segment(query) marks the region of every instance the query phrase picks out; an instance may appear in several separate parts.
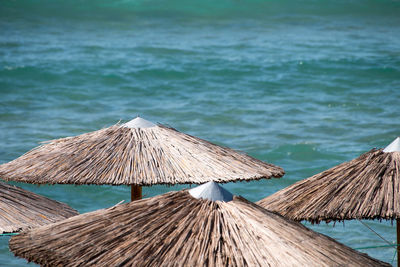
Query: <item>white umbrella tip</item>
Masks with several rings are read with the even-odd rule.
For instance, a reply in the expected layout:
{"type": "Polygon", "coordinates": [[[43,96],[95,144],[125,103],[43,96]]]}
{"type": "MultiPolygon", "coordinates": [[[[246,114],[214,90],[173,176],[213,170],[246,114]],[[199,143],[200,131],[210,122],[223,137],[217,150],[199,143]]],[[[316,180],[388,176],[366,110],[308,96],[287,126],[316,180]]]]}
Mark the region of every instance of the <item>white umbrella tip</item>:
{"type": "Polygon", "coordinates": [[[190,190],[189,189],[189,193],[195,198],[199,198],[206,199],[213,201],[219,201],[228,202],[233,200],[233,195],[228,191],[216,183],[212,181],[209,182],[204,184],[190,190]]]}
{"type": "Polygon", "coordinates": [[[157,125],[147,120],[143,119],[138,116],[134,119],[124,124],[122,124],[122,127],[133,128],[148,128],[152,127],[157,126],[157,125]]]}
{"type": "Polygon", "coordinates": [[[398,137],[384,149],[383,152],[400,152],[400,137],[398,137]]]}

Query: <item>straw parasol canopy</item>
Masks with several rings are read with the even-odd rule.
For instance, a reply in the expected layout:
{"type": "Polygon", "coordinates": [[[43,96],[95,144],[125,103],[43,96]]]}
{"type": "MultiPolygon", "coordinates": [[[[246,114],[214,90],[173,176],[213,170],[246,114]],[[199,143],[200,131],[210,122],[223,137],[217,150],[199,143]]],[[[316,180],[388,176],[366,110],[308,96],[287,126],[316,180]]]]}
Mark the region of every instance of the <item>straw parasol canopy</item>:
{"type": "Polygon", "coordinates": [[[307,220],[313,223],[318,223],[322,221],[338,221],[356,219],[377,219],[396,220],[398,265],[400,267],[400,160],[400,137],[398,137],[384,149],[373,149],[357,158],[341,164],[307,179],[298,182],[258,202],[259,205],[269,210],[277,212],[290,219],[298,221],[307,220]]]}
{"type": "Polygon", "coordinates": [[[350,161],[346,162],[306,179],[302,180],[267,197],[256,203],[269,210],[275,211],[288,218],[296,221],[307,220],[313,223],[318,223],[322,221],[338,221],[356,219],[383,219],[392,220],[400,218],[400,149],[391,149],[391,144],[400,143],[398,138],[385,149],[373,149],[350,161]]]}
{"type": "Polygon", "coordinates": [[[67,205],[47,198],[22,189],[18,187],[10,185],[0,182],[0,234],[6,233],[19,232],[19,231],[52,223],[68,218],[72,216],[78,215],[78,212],[67,205]]]}
{"type": "Polygon", "coordinates": [[[211,182],[191,191],[171,192],[158,196],[84,214],[50,225],[35,229],[11,238],[9,246],[15,255],[45,266],[77,266],[82,265],[105,266],[391,266],[343,245],[326,236],[312,231],[298,223],[290,221],[277,214],[268,211],[240,197],[234,196],[211,182]]]}
{"type": "Polygon", "coordinates": [[[8,180],[38,184],[46,183],[53,184],[95,184],[147,186],[157,184],[183,184],[190,183],[201,184],[209,181],[224,182],[259,179],[263,178],[280,177],[284,176],[284,170],[279,167],[256,159],[228,148],[219,146],[196,137],[182,133],[172,128],[160,124],[157,125],[138,117],[127,123],[123,124],[117,124],[107,128],[73,137],[65,138],[49,141],[8,163],[0,165],[0,178],[8,180]]]}

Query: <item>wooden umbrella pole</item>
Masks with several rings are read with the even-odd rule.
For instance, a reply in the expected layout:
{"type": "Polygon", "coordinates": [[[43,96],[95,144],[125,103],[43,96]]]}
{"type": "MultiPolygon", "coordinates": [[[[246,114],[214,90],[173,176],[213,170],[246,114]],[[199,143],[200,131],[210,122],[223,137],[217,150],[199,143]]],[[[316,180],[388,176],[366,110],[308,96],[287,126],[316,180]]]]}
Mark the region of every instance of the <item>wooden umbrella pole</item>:
{"type": "Polygon", "coordinates": [[[131,201],[139,200],[142,199],[142,186],[132,185],[131,186],[131,201]]]}
{"type": "Polygon", "coordinates": [[[396,246],[397,250],[397,256],[398,260],[397,262],[397,266],[400,267],[400,255],[399,257],[400,249],[400,245],[399,247],[400,241],[400,219],[396,219],[397,236],[397,242],[396,246]]]}

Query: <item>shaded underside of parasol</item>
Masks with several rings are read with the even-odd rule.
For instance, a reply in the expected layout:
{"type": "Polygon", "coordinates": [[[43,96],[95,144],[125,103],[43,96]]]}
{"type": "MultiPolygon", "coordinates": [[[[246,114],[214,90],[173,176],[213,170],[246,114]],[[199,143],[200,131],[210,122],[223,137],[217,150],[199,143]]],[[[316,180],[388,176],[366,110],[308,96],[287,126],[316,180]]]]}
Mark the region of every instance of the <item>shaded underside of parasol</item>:
{"type": "Polygon", "coordinates": [[[351,161],[343,163],[330,169],[298,182],[271,195],[256,203],[267,209],[277,212],[286,217],[297,221],[306,220],[316,223],[322,221],[358,219],[386,219],[391,220],[400,218],[400,152],[391,152],[385,153],[382,149],[372,150],[351,161]]]}
{"type": "Polygon", "coordinates": [[[391,266],[343,245],[326,236],[312,231],[298,223],[290,221],[277,214],[268,211],[240,197],[234,197],[232,201],[225,202],[194,198],[186,191],[165,193],[166,194],[80,215],[54,224],[34,229],[11,238],[10,247],[14,254],[45,266],[77,266],[81,265],[106,266],[274,266],[391,266]]]}
{"type": "Polygon", "coordinates": [[[149,121],[141,120],[147,122],[143,128],[131,127],[132,123],[111,126],[111,127],[77,136],[53,140],[30,151],[18,158],[8,163],[0,165],[0,178],[8,180],[39,184],[45,183],[54,184],[84,184],[137,185],[203,183],[210,181],[225,182],[266,178],[284,176],[284,171],[280,167],[260,161],[247,155],[180,132],[174,129],[161,125],[148,125],[149,121]]]}
{"type": "Polygon", "coordinates": [[[40,226],[62,220],[78,214],[78,212],[67,205],[47,198],[22,189],[18,187],[10,185],[0,182],[0,233],[5,233],[18,232],[18,231],[40,226]]]}

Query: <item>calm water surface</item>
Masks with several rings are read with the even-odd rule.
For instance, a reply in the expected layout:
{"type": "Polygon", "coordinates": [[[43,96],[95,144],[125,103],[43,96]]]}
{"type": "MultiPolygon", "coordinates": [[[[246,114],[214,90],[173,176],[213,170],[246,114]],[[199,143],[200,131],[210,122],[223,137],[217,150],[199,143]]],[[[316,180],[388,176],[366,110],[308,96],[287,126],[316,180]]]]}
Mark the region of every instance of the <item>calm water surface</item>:
{"type": "MultiPolygon", "coordinates": [[[[257,201],[297,181],[354,158],[374,147],[384,147],[400,134],[399,116],[400,82],[400,1],[394,1],[287,1],[201,1],[189,0],[67,1],[30,0],[14,1],[4,0],[0,5],[0,164],[12,160],[46,140],[80,134],[112,125],[120,120],[127,121],[139,114],[146,119],[170,125],[181,131],[242,151],[260,159],[283,167],[286,171],[284,178],[245,183],[231,183],[223,186],[233,193],[257,201]]],[[[39,186],[17,184],[24,188],[68,204],[82,213],[111,206],[129,197],[129,188],[124,186],[71,186],[67,185],[39,186]]],[[[308,226],[354,248],[385,245],[381,240],[358,221],[346,221],[345,224],[308,226]]],[[[15,258],[8,250],[8,237],[0,237],[0,266],[25,266],[27,261],[15,258]]],[[[366,223],[390,242],[395,242],[395,228],[390,222],[368,221],[366,223]]],[[[393,248],[375,248],[360,250],[373,257],[395,264],[393,248]]],[[[143,189],[147,197],[187,187],[152,186],[143,189]]]]}

